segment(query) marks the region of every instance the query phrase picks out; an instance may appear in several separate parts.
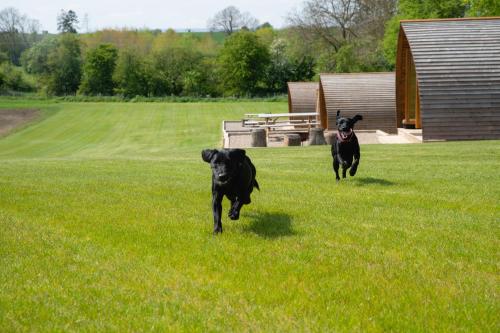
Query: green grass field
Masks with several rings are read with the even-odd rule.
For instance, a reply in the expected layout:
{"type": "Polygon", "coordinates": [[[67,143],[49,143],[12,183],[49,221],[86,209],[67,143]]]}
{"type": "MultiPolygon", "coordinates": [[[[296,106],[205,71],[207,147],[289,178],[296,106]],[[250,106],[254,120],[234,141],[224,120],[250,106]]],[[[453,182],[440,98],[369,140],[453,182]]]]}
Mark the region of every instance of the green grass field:
{"type": "Polygon", "coordinates": [[[204,104],[64,103],[0,100],[0,108],[41,108],[43,119],[0,139],[0,332],[29,331],[39,332],[94,331],[291,331],[498,332],[500,307],[500,141],[438,143],[415,145],[362,145],[362,158],[357,177],[336,184],[328,146],[247,150],[257,168],[261,191],[252,194],[253,204],[244,207],[239,222],[226,219],[228,202],[224,200],[223,235],[212,236],[210,170],[199,154],[203,148],[220,146],[222,119],[239,119],[243,113],[286,112],[286,103],[208,103],[204,104]]]}

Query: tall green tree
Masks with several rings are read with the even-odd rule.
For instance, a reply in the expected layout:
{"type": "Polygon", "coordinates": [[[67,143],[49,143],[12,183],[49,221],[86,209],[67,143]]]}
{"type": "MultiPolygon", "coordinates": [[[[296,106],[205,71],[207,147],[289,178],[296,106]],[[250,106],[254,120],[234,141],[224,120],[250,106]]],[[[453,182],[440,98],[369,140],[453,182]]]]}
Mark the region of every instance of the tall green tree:
{"type": "Polygon", "coordinates": [[[120,51],[113,79],[116,84],[115,92],[126,97],[144,96],[148,96],[149,92],[149,85],[150,81],[148,67],[144,59],[137,50],[128,48],[120,51]]]}
{"type": "Polygon", "coordinates": [[[151,60],[152,68],[152,91],[154,95],[162,96],[167,95],[178,95],[182,94],[185,82],[185,77],[189,72],[189,82],[193,82],[202,74],[199,70],[203,57],[201,53],[192,48],[180,46],[166,47],[159,50],[154,53],[151,60]]]}
{"type": "Polygon", "coordinates": [[[8,61],[9,59],[9,58],[6,52],[4,52],[0,51],[0,64],[1,64],[8,61]]]}
{"type": "Polygon", "coordinates": [[[102,44],[97,47],[88,51],[86,57],[83,68],[83,77],[79,92],[89,95],[112,95],[114,91],[114,86],[113,75],[116,65],[118,54],[118,50],[112,44],[102,44]]]}
{"type": "Polygon", "coordinates": [[[48,93],[58,95],[64,95],[75,94],[80,84],[81,78],[81,67],[82,63],[81,54],[81,45],[78,36],[71,34],[64,34],[59,37],[58,46],[49,53],[47,61],[48,67],[48,71],[45,75],[48,93]]]}
{"type": "Polygon", "coordinates": [[[449,18],[460,18],[466,15],[468,7],[467,0],[400,0],[397,13],[393,18],[388,21],[383,41],[383,50],[385,57],[390,65],[394,66],[396,59],[397,40],[399,32],[400,20],[405,19],[449,18]]]}
{"type": "Polygon", "coordinates": [[[273,92],[285,92],[287,87],[287,83],[291,78],[293,69],[292,64],[288,57],[286,53],[286,43],[283,39],[279,39],[279,38],[274,40],[270,46],[269,52],[270,54],[270,60],[269,65],[266,71],[265,80],[266,85],[269,90],[273,92]]]}
{"type": "Polygon", "coordinates": [[[276,38],[269,47],[270,59],[269,65],[266,71],[264,81],[269,92],[278,93],[286,93],[287,89],[287,82],[294,81],[310,81],[314,75],[314,59],[308,56],[303,56],[297,57],[289,53],[289,44],[282,38],[276,38]]]}
{"type": "Polygon", "coordinates": [[[264,46],[255,33],[246,31],[240,31],[233,34],[225,41],[224,45],[219,54],[218,61],[219,71],[223,89],[226,94],[234,94],[240,96],[254,94],[257,90],[258,83],[263,79],[266,69],[269,64],[270,58],[268,49],[264,46]]]}
{"type": "Polygon", "coordinates": [[[459,18],[465,16],[467,8],[467,2],[463,0],[399,0],[398,11],[398,15],[402,16],[407,19],[443,18],[459,18]]]}
{"type": "Polygon", "coordinates": [[[189,96],[220,96],[220,92],[218,88],[218,78],[216,70],[216,59],[213,57],[204,57],[196,67],[186,73],[183,77],[183,94],[189,96]]]}
{"type": "Polygon", "coordinates": [[[486,16],[500,16],[500,1],[496,0],[465,0],[468,5],[469,9],[467,13],[470,16],[477,16],[481,17],[486,16]]]}
{"type": "Polygon", "coordinates": [[[315,67],[316,63],[314,58],[308,55],[298,57],[291,57],[292,69],[292,75],[289,81],[295,81],[293,82],[302,81],[311,81],[315,74],[315,67]]]}
{"type": "Polygon", "coordinates": [[[21,63],[27,73],[36,74],[41,75],[49,73],[50,69],[48,61],[49,54],[59,46],[59,36],[47,35],[42,40],[35,44],[29,49],[24,52],[21,57],[21,63]]]}

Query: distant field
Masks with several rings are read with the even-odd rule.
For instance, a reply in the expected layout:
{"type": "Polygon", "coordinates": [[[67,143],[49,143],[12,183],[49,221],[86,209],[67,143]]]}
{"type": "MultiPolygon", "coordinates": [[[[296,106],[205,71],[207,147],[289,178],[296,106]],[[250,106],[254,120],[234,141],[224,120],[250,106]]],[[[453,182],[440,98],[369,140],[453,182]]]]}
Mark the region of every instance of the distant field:
{"type": "Polygon", "coordinates": [[[451,331],[499,332],[500,303],[500,141],[362,146],[362,160],[357,177],[335,184],[328,146],[247,150],[257,168],[261,191],[253,193],[253,204],[243,208],[240,221],[232,222],[223,215],[224,234],[212,237],[209,165],[201,161],[200,149],[220,146],[222,119],[239,119],[244,113],[287,112],[287,103],[64,103],[0,100],[0,108],[42,109],[40,121],[0,139],[0,331],[300,331],[451,331]]]}

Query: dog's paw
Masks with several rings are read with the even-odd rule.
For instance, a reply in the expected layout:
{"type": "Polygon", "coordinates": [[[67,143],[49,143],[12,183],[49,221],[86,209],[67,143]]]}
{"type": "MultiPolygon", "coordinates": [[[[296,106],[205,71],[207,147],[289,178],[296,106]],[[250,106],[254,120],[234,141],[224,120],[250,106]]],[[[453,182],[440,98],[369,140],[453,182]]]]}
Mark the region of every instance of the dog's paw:
{"type": "Polygon", "coordinates": [[[218,228],[215,228],[213,232],[213,235],[217,235],[222,233],[222,227],[218,228]]]}
{"type": "Polygon", "coordinates": [[[349,172],[350,176],[355,176],[356,172],[356,170],[352,170],[352,168],[349,172]]]}
{"type": "Polygon", "coordinates": [[[238,220],[239,218],[239,214],[234,212],[230,212],[228,215],[228,217],[232,220],[238,220]]]}

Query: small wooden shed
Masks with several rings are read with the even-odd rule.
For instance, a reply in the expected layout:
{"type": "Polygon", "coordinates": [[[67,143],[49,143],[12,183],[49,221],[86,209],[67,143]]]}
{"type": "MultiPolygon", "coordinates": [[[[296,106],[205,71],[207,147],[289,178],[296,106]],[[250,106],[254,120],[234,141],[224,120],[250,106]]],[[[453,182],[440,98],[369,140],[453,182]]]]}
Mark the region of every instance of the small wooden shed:
{"type": "Polygon", "coordinates": [[[289,112],[293,113],[316,112],[319,85],[318,82],[288,82],[288,102],[289,112]]]}
{"type": "Polygon", "coordinates": [[[337,110],[341,110],[341,115],[349,117],[359,114],[363,115],[363,120],[357,123],[354,128],[364,130],[380,130],[392,134],[397,133],[396,116],[395,85],[395,73],[391,72],[383,72],[379,73],[359,73],[337,74],[320,74],[319,101],[320,117],[322,125],[325,129],[332,130],[336,130],[336,114],[337,110]]]}
{"type": "Polygon", "coordinates": [[[423,140],[500,139],[500,17],[490,18],[424,20],[413,20],[401,21],[398,43],[396,72],[397,120],[399,127],[404,123],[413,123],[416,128],[421,128],[423,140]]]}

